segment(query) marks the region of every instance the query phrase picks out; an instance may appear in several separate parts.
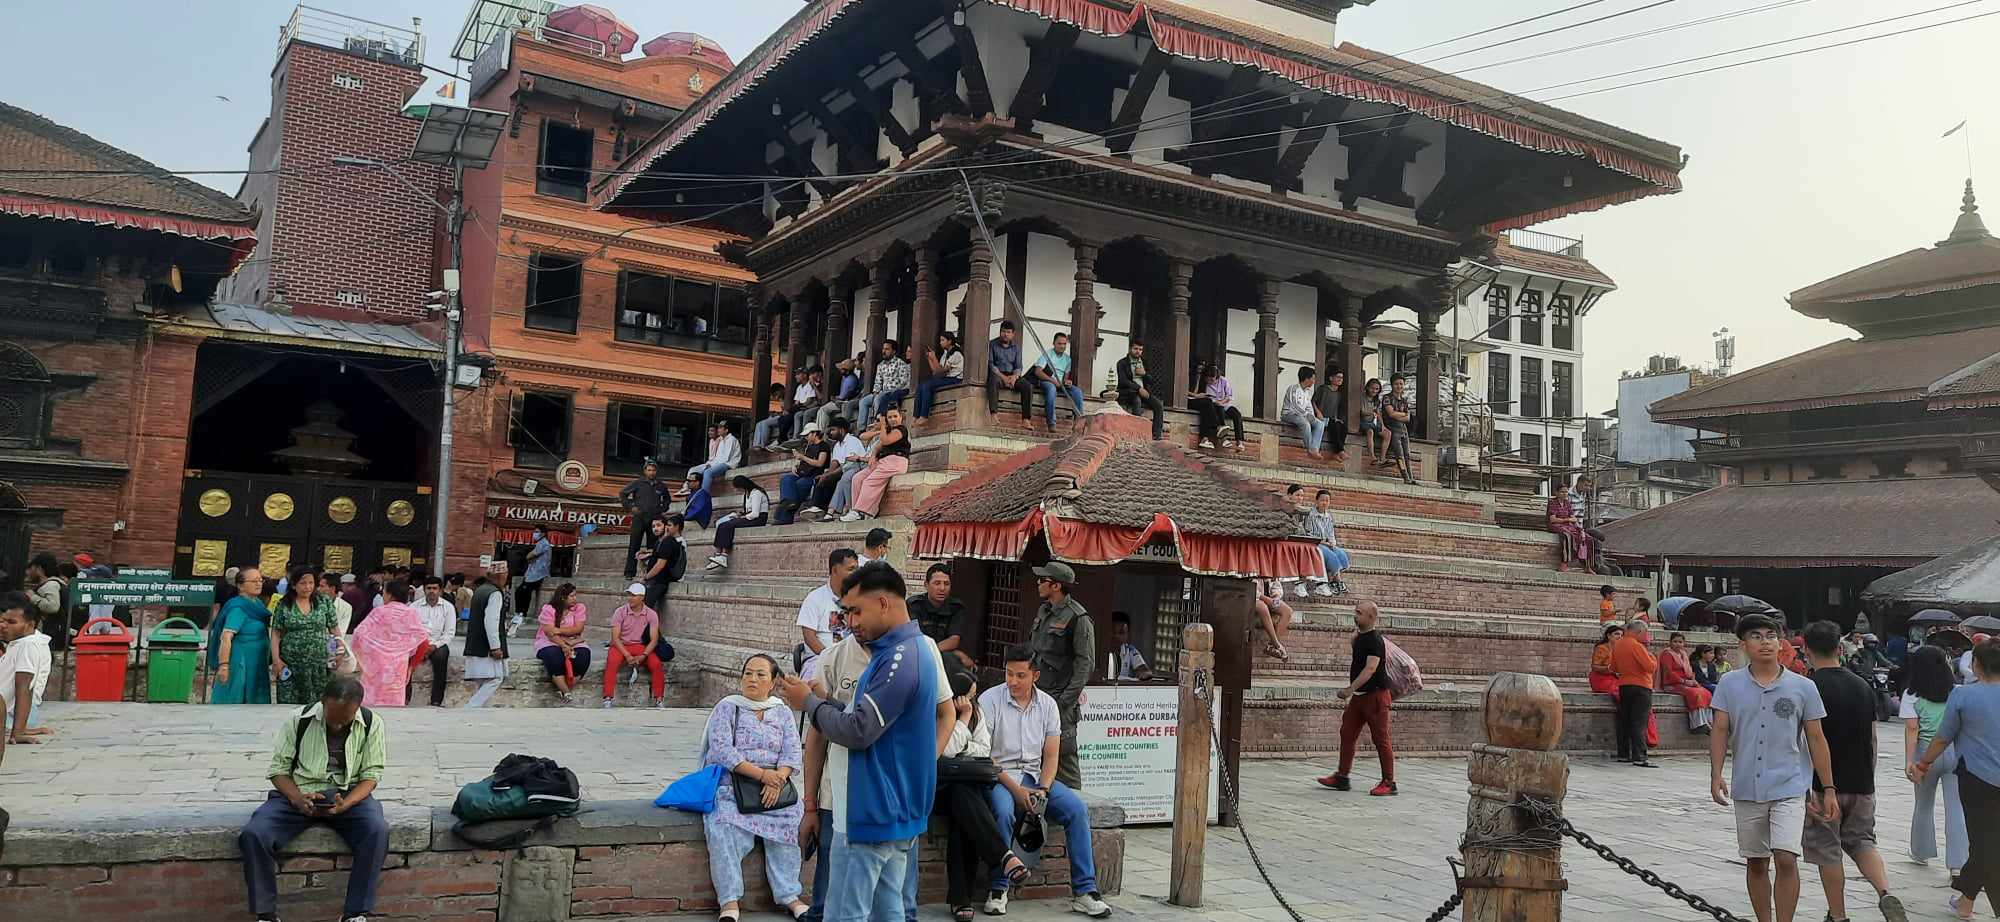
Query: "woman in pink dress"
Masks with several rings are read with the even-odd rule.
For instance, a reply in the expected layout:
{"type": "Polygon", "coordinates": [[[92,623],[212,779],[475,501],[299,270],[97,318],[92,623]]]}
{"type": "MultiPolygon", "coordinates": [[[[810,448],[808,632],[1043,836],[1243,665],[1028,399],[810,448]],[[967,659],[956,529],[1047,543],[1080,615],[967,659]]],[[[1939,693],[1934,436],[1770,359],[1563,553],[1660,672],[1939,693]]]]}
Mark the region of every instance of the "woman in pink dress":
{"type": "Polygon", "coordinates": [[[538,619],[539,626],[534,644],[534,652],[559,694],[566,699],[587,672],[591,662],[591,649],[582,637],[587,620],[585,606],[578,600],[576,586],[565,582],[557,588],[550,602],[541,608],[538,619]]]}
{"type": "Polygon", "coordinates": [[[1574,564],[1589,570],[1593,549],[1592,537],[1586,531],[1570,492],[1558,490],[1550,498],[1546,507],[1548,529],[1562,537],[1562,556],[1558,569],[1566,571],[1574,564]]]}
{"type": "Polygon", "coordinates": [[[361,667],[365,705],[372,707],[402,707],[406,702],[405,695],[412,661],[427,655],[431,646],[427,630],[418,612],[407,603],[411,596],[408,584],[396,579],[383,589],[383,604],[374,607],[353,631],[352,643],[361,667]]]}

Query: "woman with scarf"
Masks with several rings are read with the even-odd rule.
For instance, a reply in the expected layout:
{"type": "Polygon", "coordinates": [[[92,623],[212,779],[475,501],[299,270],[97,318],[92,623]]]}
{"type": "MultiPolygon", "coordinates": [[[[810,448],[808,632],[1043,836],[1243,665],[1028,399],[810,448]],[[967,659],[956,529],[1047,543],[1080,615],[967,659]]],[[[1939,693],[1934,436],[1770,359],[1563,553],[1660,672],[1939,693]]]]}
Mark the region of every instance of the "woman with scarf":
{"type": "Polygon", "coordinates": [[[405,694],[412,663],[427,656],[431,647],[428,631],[417,611],[407,603],[411,596],[408,583],[393,579],[383,590],[383,604],[373,607],[368,618],[353,630],[353,646],[360,663],[365,705],[372,707],[400,707],[406,704],[405,694]]]}
{"type": "Polygon", "coordinates": [[[284,597],[277,602],[269,626],[275,652],[273,665],[278,672],[277,703],[304,705],[319,702],[328,677],[331,658],[329,643],[334,635],[336,617],[331,597],[317,592],[317,576],[311,568],[300,565],[290,572],[284,597]]]}
{"type": "Polygon", "coordinates": [[[796,715],[773,692],[780,669],[774,657],[756,653],[745,662],[740,679],[740,693],[725,698],[713,709],[704,734],[701,766],[720,765],[728,772],[718,790],[715,808],[703,818],[711,875],[723,922],[737,921],[744,892],[742,864],[759,839],[763,839],[766,874],[775,901],[795,919],[803,917],[810,907],[801,901],[799,831],[802,809],[795,795],[791,805],[774,808],[786,786],[802,770],[802,751],[796,715]],[[746,812],[736,800],[736,776],[758,781],[761,803],[746,812]]]}
{"type": "MultiPolygon", "coordinates": [[[[1002,832],[989,801],[990,783],[939,780],[935,812],[948,820],[947,865],[948,887],[947,902],[955,922],[972,922],[974,900],[991,878],[981,870],[997,868],[1018,888],[1030,874],[1027,865],[1007,847],[1012,831],[1002,832]]],[[[954,670],[949,674],[956,719],[942,758],[991,762],[991,735],[979,709],[977,681],[970,672],[954,670]]]]}
{"type": "Polygon", "coordinates": [[[1548,529],[1562,537],[1560,570],[1568,571],[1573,563],[1581,566],[1588,572],[1595,547],[1593,536],[1588,533],[1580,516],[1582,498],[1573,485],[1569,489],[1556,491],[1551,496],[1546,507],[1548,529]]]}
{"type": "Polygon", "coordinates": [[[1689,654],[1685,634],[1676,632],[1671,634],[1669,646],[1659,657],[1658,685],[1661,690],[1678,694],[1683,700],[1691,730],[1706,734],[1713,719],[1711,691],[1699,683],[1689,654]]]}
{"type": "Polygon", "coordinates": [[[270,613],[262,603],[264,577],[259,568],[252,566],[239,569],[233,582],[236,592],[215,616],[210,627],[209,666],[216,682],[209,701],[214,704],[271,704],[270,680],[272,668],[269,631],[270,613]]]}

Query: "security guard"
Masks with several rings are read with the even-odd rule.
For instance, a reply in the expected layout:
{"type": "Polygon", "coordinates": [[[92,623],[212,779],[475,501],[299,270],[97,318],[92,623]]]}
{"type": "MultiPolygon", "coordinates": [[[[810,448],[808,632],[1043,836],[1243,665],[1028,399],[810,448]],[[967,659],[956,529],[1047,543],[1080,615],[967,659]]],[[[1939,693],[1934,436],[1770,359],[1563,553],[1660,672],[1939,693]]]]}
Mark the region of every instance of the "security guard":
{"type": "Polygon", "coordinates": [[[1040,671],[1039,689],[1051,695],[1059,705],[1062,728],[1061,746],[1057,778],[1072,789],[1082,790],[1077,738],[1081,695],[1092,674],[1096,653],[1095,625],[1087,611],[1070,594],[1077,581],[1076,572],[1066,564],[1054,561],[1033,569],[1037,582],[1037,594],[1041,600],[1030,642],[1036,669],[1040,671]]]}

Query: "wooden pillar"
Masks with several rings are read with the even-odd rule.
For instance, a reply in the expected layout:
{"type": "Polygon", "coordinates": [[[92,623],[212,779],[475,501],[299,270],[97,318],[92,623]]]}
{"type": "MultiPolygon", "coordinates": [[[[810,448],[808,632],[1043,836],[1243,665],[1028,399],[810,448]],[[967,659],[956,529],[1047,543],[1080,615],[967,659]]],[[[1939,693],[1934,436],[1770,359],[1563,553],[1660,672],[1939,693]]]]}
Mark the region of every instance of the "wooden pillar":
{"type": "Polygon", "coordinates": [[[917,251],[916,282],[910,338],[911,342],[907,346],[907,356],[912,366],[911,389],[914,395],[915,388],[931,376],[925,356],[926,351],[935,348],[941,317],[939,302],[937,267],[939,255],[936,245],[926,243],[917,251]]]}
{"type": "Polygon", "coordinates": [[[783,410],[788,414],[795,411],[795,383],[790,379],[806,365],[806,332],[810,310],[805,294],[801,293],[791,300],[788,314],[789,322],[788,345],[786,352],[787,377],[783,384],[783,410]]]}
{"type": "Polygon", "coordinates": [[[1213,715],[1202,693],[1212,696],[1220,683],[1214,681],[1214,629],[1206,623],[1196,622],[1183,626],[1182,654],[1179,669],[1179,708],[1168,901],[1174,905],[1197,908],[1202,905],[1205,838],[1208,816],[1208,794],[1213,732],[1213,715]]]}
{"type": "Polygon", "coordinates": [[[1094,296],[1095,264],[1099,247],[1082,239],[1072,243],[1075,258],[1074,295],[1071,307],[1071,352],[1073,356],[1073,372],[1077,386],[1088,396],[1094,396],[1101,389],[1093,374],[1094,356],[1099,344],[1098,323],[1101,311],[1094,296]]]}
{"type": "Polygon", "coordinates": [[[975,233],[969,257],[969,277],[964,298],[961,337],[965,361],[965,381],[971,384],[984,385],[988,376],[992,289],[991,278],[993,252],[983,236],[975,233]]]}
{"type": "Polygon", "coordinates": [[[1418,346],[1416,403],[1413,429],[1418,438],[1437,438],[1439,430],[1437,421],[1439,406],[1438,312],[1430,308],[1421,308],[1418,313],[1418,346]]]}
{"type": "Polygon", "coordinates": [[[1275,419],[1279,412],[1279,336],[1277,330],[1278,306],[1280,283],[1276,278],[1263,277],[1259,285],[1258,326],[1254,341],[1254,364],[1256,380],[1255,388],[1254,415],[1261,419],[1275,419]]]}
{"type": "Polygon", "coordinates": [[[1172,373],[1170,405],[1182,409],[1187,408],[1192,356],[1190,300],[1191,296],[1191,278],[1194,266],[1192,261],[1176,257],[1169,260],[1169,304],[1172,320],[1171,369],[1172,373]]]}
{"type": "MultiPolygon", "coordinates": [[[[751,424],[763,419],[768,411],[768,402],[766,396],[772,379],[772,337],[773,315],[761,299],[761,292],[753,285],[748,292],[755,315],[755,329],[752,360],[753,372],[748,418],[751,424]]],[[[747,443],[750,433],[746,431],[735,434],[747,443]]]]}
{"type": "Polygon", "coordinates": [[[887,287],[893,273],[884,262],[876,262],[869,267],[871,285],[865,331],[866,338],[864,380],[869,389],[874,386],[874,369],[879,361],[882,345],[887,338],[886,321],[886,309],[887,287]]]}
{"type": "Polygon", "coordinates": [[[1560,922],[1565,881],[1562,876],[1561,839],[1545,817],[1556,815],[1565,796],[1568,776],[1567,756],[1554,750],[1563,730],[1562,695],[1552,680],[1544,676],[1501,671],[1490,680],[1482,703],[1486,743],[1475,746],[1469,761],[1470,799],[1462,851],[1464,865],[1462,918],[1467,922],[1560,922]]]}
{"type": "Polygon", "coordinates": [[[1338,295],[1321,288],[1316,289],[1314,335],[1314,366],[1324,381],[1330,377],[1327,370],[1331,367],[1341,367],[1350,379],[1354,373],[1339,365],[1338,357],[1328,346],[1326,333],[1329,327],[1338,321],[1336,306],[1338,295]]]}
{"type": "Polygon", "coordinates": [[[851,339],[849,322],[852,293],[852,284],[844,279],[836,279],[829,289],[821,364],[825,374],[825,386],[832,393],[838,393],[839,381],[835,369],[835,363],[846,357],[851,339]]]}
{"type": "Polygon", "coordinates": [[[1362,299],[1351,294],[1342,298],[1338,306],[1342,335],[1340,354],[1340,363],[1346,375],[1347,384],[1343,398],[1346,419],[1350,427],[1350,434],[1360,434],[1361,410],[1366,377],[1363,373],[1363,352],[1362,299]]]}

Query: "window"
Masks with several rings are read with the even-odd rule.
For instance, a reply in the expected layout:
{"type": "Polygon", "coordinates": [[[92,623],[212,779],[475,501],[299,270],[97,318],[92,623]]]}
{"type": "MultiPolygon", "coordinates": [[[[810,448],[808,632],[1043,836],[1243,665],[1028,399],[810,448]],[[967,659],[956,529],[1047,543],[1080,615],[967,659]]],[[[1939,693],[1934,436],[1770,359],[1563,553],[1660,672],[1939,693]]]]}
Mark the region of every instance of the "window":
{"type": "Polygon", "coordinates": [[[552,469],[568,457],[571,416],[571,400],[569,395],[519,391],[514,398],[510,423],[510,444],[515,448],[515,464],[520,467],[552,469]]]}
{"type": "Polygon", "coordinates": [[[1382,367],[1379,376],[1387,381],[1397,375],[1415,376],[1417,355],[1415,350],[1408,348],[1384,345],[1382,349],[1382,367]]]}
{"type": "Polygon", "coordinates": [[[537,193],[581,201],[585,200],[593,162],[593,132],[550,120],[543,121],[537,172],[537,193]]]}
{"type": "Polygon", "coordinates": [[[1511,357],[1508,353],[1495,352],[1488,355],[1488,376],[1487,403],[1493,413],[1510,414],[1514,412],[1512,397],[1512,368],[1511,357]]]}
{"type": "Polygon", "coordinates": [[[746,298],[741,290],[722,287],[714,283],[626,271],[620,273],[619,305],[615,335],[618,340],[710,352],[747,356],[750,334],[746,298]]]}
{"type": "Polygon", "coordinates": [[[1550,362],[1552,384],[1551,415],[1557,418],[1568,418],[1573,416],[1573,390],[1574,368],[1572,363],[1558,361],[1550,362]]]}
{"type": "Polygon", "coordinates": [[[723,287],[718,292],[717,320],[714,327],[715,333],[711,351],[745,357],[750,356],[750,342],[752,335],[751,314],[747,296],[742,289],[723,287]]]}
{"type": "Polygon", "coordinates": [[[1555,466],[1562,467],[1568,467],[1573,464],[1574,440],[1568,437],[1555,437],[1550,440],[1551,463],[1555,466]]]}
{"type": "Polygon", "coordinates": [[[1573,300],[1570,295],[1560,294],[1552,296],[1550,304],[1551,316],[1550,344],[1554,349],[1575,350],[1575,314],[1573,300]]]}
{"type": "Polygon", "coordinates": [[[1542,293],[1538,290],[1524,287],[1519,296],[1517,307],[1520,324],[1519,341],[1525,344],[1540,345],[1543,341],[1543,308],[1542,293]]]}
{"type": "Polygon", "coordinates": [[[1509,430],[1494,429],[1491,450],[1492,455],[1505,455],[1513,450],[1513,443],[1512,434],[1509,430]]]}
{"type": "Polygon", "coordinates": [[[1542,418],[1544,414],[1542,361],[1538,358],[1523,356],[1521,360],[1521,388],[1518,415],[1530,418],[1542,418]]]}
{"type": "Polygon", "coordinates": [[[615,338],[620,341],[660,345],[666,330],[670,312],[671,280],[664,277],[625,271],[619,273],[619,307],[615,338]]]}
{"type": "Polygon", "coordinates": [[[48,399],[51,381],[45,366],[29,351],[17,345],[0,342],[0,447],[27,449],[42,448],[49,418],[48,399]]]}
{"type": "Polygon", "coordinates": [[[1522,462],[1530,464],[1542,464],[1541,439],[1540,434],[1524,433],[1520,437],[1521,444],[1519,457],[1522,462]]]}
{"type": "Polygon", "coordinates": [[[580,260],[560,255],[536,253],[530,257],[524,321],[525,327],[570,333],[576,332],[580,308],[583,268],[580,260]]]}
{"type": "Polygon", "coordinates": [[[1509,328],[1512,291],[1508,286],[1493,284],[1487,290],[1488,324],[1487,336],[1492,339],[1505,341],[1511,338],[1509,328]]]}
{"type": "Polygon", "coordinates": [[[89,266],[89,258],[81,246],[73,243],[63,243],[58,245],[49,252],[47,259],[47,270],[53,274],[81,276],[87,273],[89,266]]]}
{"type": "Polygon", "coordinates": [[[28,271],[32,263],[29,237],[17,235],[0,235],[0,270],[28,271]]]}
{"type": "MultiPolygon", "coordinates": [[[[640,404],[612,403],[607,414],[604,467],[607,474],[626,475],[639,473],[648,458],[657,460],[670,477],[706,459],[708,427],[724,419],[721,415],[640,404]]],[[[743,429],[744,419],[730,417],[739,432],[743,429]]]]}

